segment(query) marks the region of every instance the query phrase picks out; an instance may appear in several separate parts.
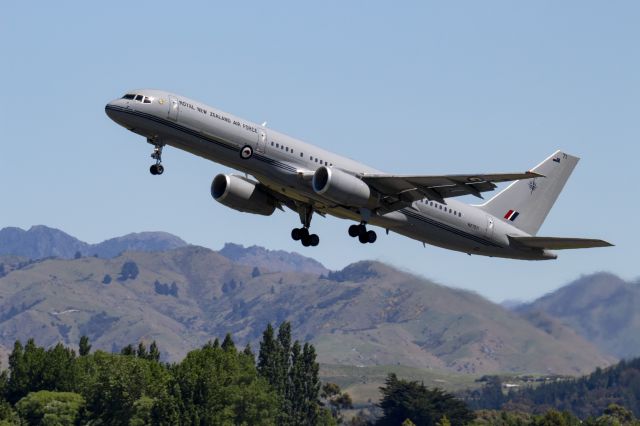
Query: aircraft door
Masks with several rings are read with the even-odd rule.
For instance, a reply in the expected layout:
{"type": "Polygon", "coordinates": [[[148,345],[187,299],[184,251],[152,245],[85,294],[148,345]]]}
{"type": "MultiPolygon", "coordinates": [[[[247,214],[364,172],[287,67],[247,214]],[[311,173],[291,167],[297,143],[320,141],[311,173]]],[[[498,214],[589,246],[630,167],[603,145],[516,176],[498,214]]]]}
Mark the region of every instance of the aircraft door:
{"type": "Polygon", "coordinates": [[[260,153],[264,153],[267,143],[267,134],[266,129],[260,129],[259,132],[259,136],[257,144],[256,151],[260,153]]]}
{"type": "Polygon", "coordinates": [[[169,103],[168,118],[174,121],[177,121],[179,112],[179,103],[177,98],[173,96],[169,96],[169,103]]]}
{"type": "Polygon", "coordinates": [[[488,237],[492,237],[493,235],[495,225],[494,222],[494,218],[491,216],[487,216],[487,222],[486,233],[488,237]]]}

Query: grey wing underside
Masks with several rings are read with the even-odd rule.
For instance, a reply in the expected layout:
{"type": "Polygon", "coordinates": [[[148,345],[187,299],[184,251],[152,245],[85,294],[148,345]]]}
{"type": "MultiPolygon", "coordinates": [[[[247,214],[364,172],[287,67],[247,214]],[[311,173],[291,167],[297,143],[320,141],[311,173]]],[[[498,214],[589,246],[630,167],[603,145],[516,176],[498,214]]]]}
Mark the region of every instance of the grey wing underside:
{"type": "Polygon", "coordinates": [[[361,176],[362,180],[382,195],[384,203],[393,210],[393,205],[405,205],[425,198],[441,202],[446,198],[470,195],[483,198],[481,193],[494,190],[497,183],[542,177],[542,175],[532,172],[523,173],[476,174],[462,175],[420,176],[385,175],[366,174],[361,176]]]}

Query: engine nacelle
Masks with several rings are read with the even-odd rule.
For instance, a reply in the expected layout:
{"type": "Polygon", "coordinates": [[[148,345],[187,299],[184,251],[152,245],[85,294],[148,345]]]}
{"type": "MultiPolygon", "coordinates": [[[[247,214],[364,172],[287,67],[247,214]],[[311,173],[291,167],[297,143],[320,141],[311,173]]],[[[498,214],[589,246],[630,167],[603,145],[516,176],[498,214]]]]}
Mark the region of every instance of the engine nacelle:
{"type": "Polygon", "coordinates": [[[312,183],[313,189],[317,194],[322,195],[335,202],[343,205],[355,207],[361,207],[366,206],[371,195],[370,187],[360,179],[352,175],[337,169],[330,168],[323,166],[316,170],[313,176],[312,183]]]}
{"type": "Polygon", "coordinates": [[[250,213],[268,216],[274,212],[277,203],[273,197],[258,187],[255,182],[240,176],[220,174],[213,179],[211,186],[211,194],[215,200],[226,206],[242,212],[250,213]]]}

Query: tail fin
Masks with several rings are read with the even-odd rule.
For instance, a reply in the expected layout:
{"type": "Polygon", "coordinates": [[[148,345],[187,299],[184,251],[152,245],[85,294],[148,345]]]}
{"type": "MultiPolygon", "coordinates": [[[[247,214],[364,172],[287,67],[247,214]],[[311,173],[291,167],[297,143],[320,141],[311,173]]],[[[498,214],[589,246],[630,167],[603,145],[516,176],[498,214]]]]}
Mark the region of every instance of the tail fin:
{"type": "Polygon", "coordinates": [[[479,208],[509,223],[531,235],[535,235],[544,221],[580,158],[556,150],[556,152],[530,171],[544,175],[544,177],[516,181],[484,204],[479,208]]]}

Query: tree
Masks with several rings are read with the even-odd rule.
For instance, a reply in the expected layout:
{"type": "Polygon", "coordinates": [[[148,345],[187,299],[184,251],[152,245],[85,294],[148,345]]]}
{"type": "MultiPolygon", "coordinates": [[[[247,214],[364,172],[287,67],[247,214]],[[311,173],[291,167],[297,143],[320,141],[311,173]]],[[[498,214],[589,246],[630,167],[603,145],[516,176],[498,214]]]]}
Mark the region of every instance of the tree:
{"type": "Polygon", "coordinates": [[[120,276],[118,279],[121,283],[129,279],[133,280],[137,277],[139,273],[139,269],[136,263],[132,261],[128,261],[123,264],[121,269],[120,276]]]}
{"type": "Polygon", "coordinates": [[[255,361],[255,355],[251,347],[250,343],[247,343],[243,351],[243,354],[249,357],[255,361]]]}
{"type": "MultiPolygon", "coordinates": [[[[258,375],[255,367],[254,360],[237,351],[206,345],[202,349],[191,351],[172,371],[171,398],[178,402],[178,417],[188,424],[275,424],[278,411],[278,397],[265,380],[258,375]]],[[[164,410],[165,401],[159,401],[157,410],[164,410]]]]}
{"type": "Polygon", "coordinates": [[[134,345],[130,344],[126,346],[120,351],[121,355],[130,356],[134,356],[136,355],[136,351],[133,346],[134,345]]]}
{"type": "Polygon", "coordinates": [[[320,382],[318,378],[319,367],[316,358],[315,348],[309,344],[301,345],[299,341],[291,342],[291,326],[289,322],[283,322],[278,329],[277,339],[274,338],[274,331],[270,324],[265,329],[261,343],[258,358],[258,371],[274,388],[280,399],[280,416],[277,423],[286,425],[309,424],[316,424],[320,418],[321,412],[319,401],[320,382]]]}
{"type": "Polygon", "coordinates": [[[135,403],[144,396],[157,400],[163,400],[167,398],[167,391],[170,380],[169,371],[161,364],[133,356],[123,356],[97,351],[90,355],[78,358],[76,362],[76,369],[78,377],[78,389],[86,401],[87,410],[91,413],[90,418],[92,424],[128,425],[129,420],[140,410],[135,403]]]}
{"type": "Polygon", "coordinates": [[[457,400],[454,396],[437,389],[427,389],[424,385],[414,381],[399,380],[395,374],[389,374],[385,382],[385,386],[380,388],[383,397],[379,405],[384,414],[378,421],[377,425],[394,425],[401,424],[404,420],[409,419],[416,424],[433,426],[445,416],[453,424],[465,424],[473,419],[474,415],[462,401],[457,400]]]}
{"type": "Polygon", "coordinates": [[[80,420],[81,412],[85,404],[83,397],[76,393],[64,392],[39,391],[30,393],[19,401],[16,405],[16,409],[22,420],[26,421],[29,425],[71,425],[75,424],[80,420]]]}
{"type": "Polygon", "coordinates": [[[103,278],[102,283],[106,285],[110,284],[112,281],[112,277],[108,274],[106,274],[103,278]]]}
{"type": "Polygon", "coordinates": [[[341,410],[346,409],[352,409],[353,405],[351,397],[347,392],[343,393],[338,385],[334,383],[326,383],[322,386],[320,396],[329,407],[332,415],[338,422],[343,422],[344,420],[341,414],[341,410]]]}
{"type": "Polygon", "coordinates": [[[278,394],[282,394],[282,387],[279,382],[279,378],[277,373],[278,357],[278,347],[274,335],[274,330],[270,323],[268,325],[264,332],[261,340],[257,366],[259,374],[267,380],[271,386],[273,386],[278,394]]]}
{"type": "Polygon", "coordinates": [[[91,349],[91,346],[89,342],[89,338],[85,335],[84,335],[80,337],[79,348],[79,355],[81,356],[85,356],[89,354],[91,349]]]}
{"type": "Polygon", "coordinates": [[[154,340],[150,346],[149,350],[148,359],[152,361],[159,362],[160,360],[160,355],[161,355],[155,340],[154,340]]]}
{"type": "Polygon", "coordinates": [[[76,251],[74,255],[74,259],[78,259],[82,258],[82,255],[80,251],[76,251]]]}
{"type": "Polygon", "coordinates": [[[255,266],[252,271],[252,278],[255,278],[261,275],[261,273],[258,267],[256,266],[255,266]]]}
{"type": "Polygon", "coordinates": [[[143,341],[139,342],[138,348],[136,354],[138,358],[146,359],[148,358],[148,354],[147,349],[143,341]]]}
{"type": "Polygon", "coordinates": [[[225,334],[225,338],[222,343],[221,348],[225,351],[234,351],[235,353],[236,348],[230,333],[225,334]]]}

